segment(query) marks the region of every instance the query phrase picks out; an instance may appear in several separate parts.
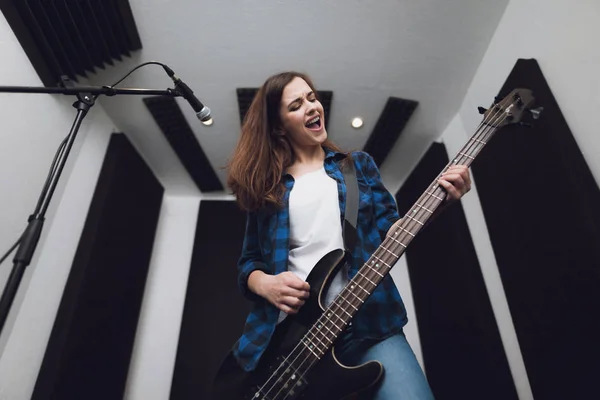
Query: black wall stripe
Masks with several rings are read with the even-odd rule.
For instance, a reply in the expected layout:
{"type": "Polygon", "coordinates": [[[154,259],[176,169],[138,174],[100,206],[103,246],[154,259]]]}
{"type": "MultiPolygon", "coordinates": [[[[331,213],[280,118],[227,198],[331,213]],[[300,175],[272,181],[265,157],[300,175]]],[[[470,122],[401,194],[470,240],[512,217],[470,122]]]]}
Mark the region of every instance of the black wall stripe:
{"type": "MultiPolygon", "coordinates": [[[[240,123],[242,123],[251,104],[255,96],[258,91],[258,88],[238,88],[236,90],[238,102],[238,106],[240,118],[240,123]]],[[[323,107],[325,115],[325,125],[327,129],[330,114],[333,95],[333,91],[323,91],[317,90],[317,94],[320,101],[323,107]]]]}
{"type": "MultiPolygon", "coordinates": [[[[425,228],[413,241],[407,251],[406,255],[426,373],[436,399],[470,399],[503,400],[518,399],[516,393],[491,306],[462,206],[460,202],[449,207],[425,228]]],[[[434,143],[396,195],[400,214],[404,215],[448,162],[448,157],[444,144],[434,143]]]]}
{"type": "Polygon", "coordinates": [[[473,168],[486,221],[535,399],[591,398],[598,395],[597,378],[600,374],[600,321],[597,317],[600,298],[600,191],[535,60],[518,60],[500,93],[502,97],[515,87],[525,87],[533,90],[537,105],[545,107],[543,113],[532,129],[508,127],[497,133],[485,155],[473,168]]]}
{"type": "Polygon", "coordinates": [[[371,155],[378,166],[381,166],[397,140],[400,136],[404,128],[418,105],[417,101],[410,100],[394,97],[389,97],[383,110],[380,115],[374,128],[363,148],[363,150],[367,152],[371,155]]]}
{"type": "Polygon", "coordinates": [[[163,194],[163,188],[123,134],[115,134],[111,138],[92,201],[38,377],[32,399],[37,400],[94,400],[119,399],[123,397],[129,365],[163,194]]]}
{"type": "Polygon", "coordinates": [[[87,72],[95,72],[95,68],[103,68],[107,64],[113,65],[113,60],[120,61],[123,55],[129,56],[130,52],[141,49],[141,42],[128,0],[0,0],[0,8],[39,76],[45,86],[56,86],[60,81],[60,76],[65,75],[76,81],[78,76],[87,77],[87,72]]]}
{"type": "Polygon", "coordinates": [[[232,201],[201,201],[193,252],[173,379],[170,400],[199,399],[208,399],[208,390],[221,361],[241,334],[244,322],[251,305],[241,294],[237,286],[237,261],[241,251],[245,227],[245,214],[232,201]]]}
{"type": "Polygon", "coordinates": [[[164,135],[181,161],[183,165],[197,186],[202,192],[223,191],[224,188],[214,171],[210,163],[175,99],[175,98],[167,96],[155,96],[142,99],[164,135]]]}

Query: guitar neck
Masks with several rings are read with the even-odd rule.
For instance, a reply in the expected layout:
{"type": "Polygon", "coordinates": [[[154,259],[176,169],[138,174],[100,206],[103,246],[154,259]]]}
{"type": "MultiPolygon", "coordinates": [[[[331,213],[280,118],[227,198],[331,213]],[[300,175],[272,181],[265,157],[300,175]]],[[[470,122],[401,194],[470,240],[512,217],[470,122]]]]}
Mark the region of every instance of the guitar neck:
{"type": "Polygon", "coordinates": [[[444,168],[423,193],[402,219],[393,224],[382,243],[339,294],[305,336],[305,343],[320,353],[324,353],[350,321],[355,314],[383,279],[390,271],[414,238],[427,223],[444,201],[447,193],[438,183],[439,177],[453,165],[463,165],[469,167],[499,128],[484,121],[478,128],[476,132],[444,168]]]}

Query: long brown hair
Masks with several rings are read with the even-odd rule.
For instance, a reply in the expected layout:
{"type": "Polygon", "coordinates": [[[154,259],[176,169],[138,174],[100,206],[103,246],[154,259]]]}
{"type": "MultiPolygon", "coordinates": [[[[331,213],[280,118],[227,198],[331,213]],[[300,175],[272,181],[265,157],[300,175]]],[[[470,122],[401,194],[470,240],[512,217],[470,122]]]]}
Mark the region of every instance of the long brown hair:
{"type": "MultiPolygon", "coordinates": [[[[270,206],[281,207],[285,188],[281,181],[284,171],[294,162],[294,155],[293,150],[286,136],[277,130],[281,126],[280,111],[280,104],[284,89],[294,78],[299,77],[305,81],[317,96],[317,92],[311,80],[307,75],[293,71],[276,74],[268,78],[258,91],[251,104],[242,124],[241,134],[228,165],[228,174],[227,183],[236,197],[237,201],[241,208],[247,211],[255,211],[261,208],[270,206]]],[[[338,147],[328,139],[322,145],[335,151],[340,151],[338,147]]]]}

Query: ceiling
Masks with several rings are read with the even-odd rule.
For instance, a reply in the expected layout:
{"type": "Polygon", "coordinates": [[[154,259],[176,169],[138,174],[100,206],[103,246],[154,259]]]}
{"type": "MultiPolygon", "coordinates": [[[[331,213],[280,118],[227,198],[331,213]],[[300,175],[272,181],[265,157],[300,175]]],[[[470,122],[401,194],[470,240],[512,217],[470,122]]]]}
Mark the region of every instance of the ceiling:
{"type": "MultiPolygon", "coordinates": [[[[224,167],[241,131],[236,89],[258,87],[271,74],[285,70],[297,70],[310,74],[318,90],[333,91],[333,99],[328,124],[329,137],[345,149],[362,149],[390,96],[418,101],[418,107],[381,168],[384,182],[394,192],[433,140],[437,139],[457,112],[509,0],[380,0],[376,1],[346,0],[342,1],[188,0],[130,0],[143,48],[124,60],[90,77],[88,83],[96,85],[111,84],[142,62],[155,60],[166,64],[193,89],[198,98],[213,111],[214,124],[207,128],[196,119],[193,111],[182,98],[177,100],[198,141],[223,184],[226,178],[224,167]],[[349,125],[354,116],[361,116],[365,122],[362,128],[354,129],[349,125]]],[[[199,190],[190,178],[140,98],[136,96],[101,97],[100,102],[119,130],[126,133],[171,195],[199,195],[199,190]]],[[[146,66],[134,72],[119,87],[165,89],[174,85],[159,66],[146,66]]],[[[489,103],[492,99],[481,99],[482,103],[489,103]]]]}

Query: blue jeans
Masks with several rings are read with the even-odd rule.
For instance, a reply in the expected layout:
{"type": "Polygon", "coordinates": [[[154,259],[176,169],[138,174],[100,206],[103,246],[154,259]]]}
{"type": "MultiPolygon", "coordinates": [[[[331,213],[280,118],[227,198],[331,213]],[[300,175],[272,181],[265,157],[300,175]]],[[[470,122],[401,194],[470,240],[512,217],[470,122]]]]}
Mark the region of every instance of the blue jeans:
{"type": "Polygon", "coordinates": [[[385,370],[384,375],[377,385],[360,394],[360,399],[387,400],[434,400],[433,395],[423,372],[403,333],[399,333],[381,341],[377,341],[369,339],[352,339],[350,334],[341,338],[340,346],[336,346],[336,354],[342,363],[349,365],[357,365],[372,360],[376,360],[382,363],[385,370]]]}

